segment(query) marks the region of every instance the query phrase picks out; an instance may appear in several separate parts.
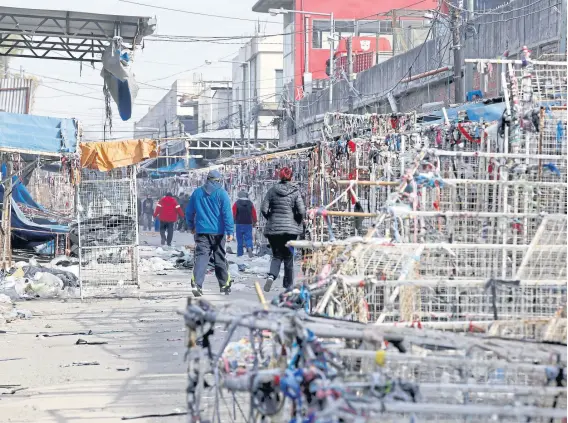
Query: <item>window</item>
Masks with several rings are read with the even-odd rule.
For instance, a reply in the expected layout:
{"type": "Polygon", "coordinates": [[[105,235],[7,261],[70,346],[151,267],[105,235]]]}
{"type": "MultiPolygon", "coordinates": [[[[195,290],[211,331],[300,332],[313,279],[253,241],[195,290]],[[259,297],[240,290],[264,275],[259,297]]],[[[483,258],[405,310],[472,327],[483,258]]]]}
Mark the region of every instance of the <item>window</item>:
{"type": "MultiPolygon", "coordinates": [[[[312,20],[312,48],[323,49],[329,49],[330,45],[328,39],[330,35],[330,20],[312,20]]],[[[341,37],[353,36],[355,33],[355,21],[335,21],[335,32],[341,37]]]]}
{"type": "Polygon", "coordinates": [[[283,70],[279,69],[275,69],[275,92],[277,97],[279,97],[282,92],[283,88],[283,70]]]}
{"type": "Polygon", "coordinates": [[[378,34],[392,34],[392,20],[368,20],[364,21],[356,21],[356,32],[358,36],[374,36],[378,34]]]}

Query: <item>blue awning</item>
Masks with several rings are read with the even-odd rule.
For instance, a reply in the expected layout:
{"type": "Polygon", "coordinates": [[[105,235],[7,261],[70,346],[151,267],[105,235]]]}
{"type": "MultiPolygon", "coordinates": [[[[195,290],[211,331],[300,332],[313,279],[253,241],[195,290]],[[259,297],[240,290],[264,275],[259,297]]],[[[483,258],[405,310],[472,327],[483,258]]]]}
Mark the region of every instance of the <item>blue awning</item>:
{"type": "Polygon", "coordinates": [[[46,153],[71,153],[76,151],[77,145],[77,122],[73,119],[48,117],[22,114],[0,112],[0,147],[29,152],[46,153]]]}

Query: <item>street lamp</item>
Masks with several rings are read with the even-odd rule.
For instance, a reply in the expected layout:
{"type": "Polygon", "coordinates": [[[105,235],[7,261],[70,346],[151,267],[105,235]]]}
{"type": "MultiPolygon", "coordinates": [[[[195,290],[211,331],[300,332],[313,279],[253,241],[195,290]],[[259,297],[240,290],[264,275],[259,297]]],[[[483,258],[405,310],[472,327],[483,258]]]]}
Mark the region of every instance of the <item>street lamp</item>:
{"type": "Polygon", "coordinates": [[[282,8],[278,9],[270,8],[268,11],[271,16],[275,16],[281,14],[295,13],[305,15],[325,16],[329,17],[330,21],[330,34],[329,38],[330,46],[330,64],[329,71],[330,69],[329,99],[330,111],[332,107],[333,96],[332,81],[332,77],[334,73],[334,52],[335,30],[335,25],[333,12],[331,13],[313,12],[293,10],[284,9],[282,8]]]}
{"type": "MultiPolygon", "coordinates": [[[[248,116],[247,121],[251,118],[252,104],[252,88],[251,79],[250,62],[244,61],[236,61],[232,60],[230,61],[222,60],[218,60],[215,62],[224,63],[228,63],[239,64],[247,67],[248,91],[248,97],[249,95],[248,102],[249,102],[248,107],[248,116]]],[[[247,150],[250,155],[250,145],[251,141],[250,126],[250,122],[248,122],[248,145],[247,150]]],[[[205,60],[206,65],[211,65],[213,62],[209,60],[205,60]]]]}

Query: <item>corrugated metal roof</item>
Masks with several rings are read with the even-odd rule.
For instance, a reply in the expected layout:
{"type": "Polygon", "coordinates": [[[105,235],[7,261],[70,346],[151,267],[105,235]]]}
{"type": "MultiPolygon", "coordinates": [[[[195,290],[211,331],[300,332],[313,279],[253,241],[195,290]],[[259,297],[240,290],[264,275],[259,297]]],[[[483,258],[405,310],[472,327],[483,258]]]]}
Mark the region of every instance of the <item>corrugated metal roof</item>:
{"type": "Polygon", "coordinates": [[[10,78],[8,79],[0,79],[0,111],[5,112],[23,114],[30,114],[32,96],[35,81],[31,79],[26,79],[10,78]]]}

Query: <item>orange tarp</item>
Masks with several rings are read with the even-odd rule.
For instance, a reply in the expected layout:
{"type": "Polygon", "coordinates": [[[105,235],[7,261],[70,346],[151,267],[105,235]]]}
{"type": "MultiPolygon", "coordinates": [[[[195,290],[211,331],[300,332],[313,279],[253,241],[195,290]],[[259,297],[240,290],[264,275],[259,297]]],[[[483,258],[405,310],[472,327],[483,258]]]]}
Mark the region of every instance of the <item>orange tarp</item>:
{"type": "Polygon", "coordinates": [[[79,144],[81,155],[81,167],[101,171],[109,171],[116,168],[123,167],[136,164],[147,159],[157,157],[157,145],[156,140],[142,139],[140,140],[132,140],[101,142],[87,142],[79,144]]]}

